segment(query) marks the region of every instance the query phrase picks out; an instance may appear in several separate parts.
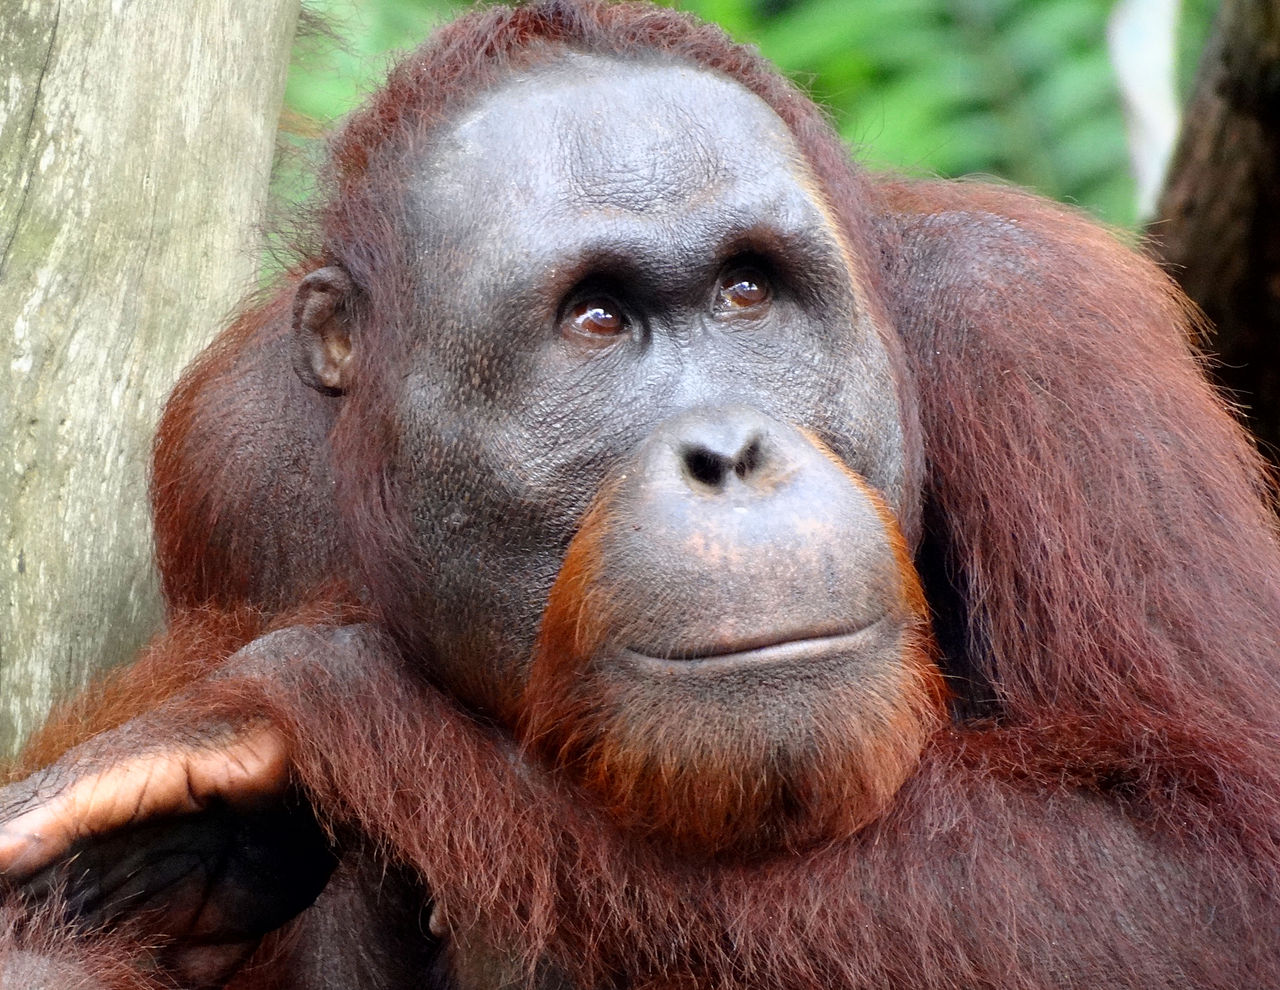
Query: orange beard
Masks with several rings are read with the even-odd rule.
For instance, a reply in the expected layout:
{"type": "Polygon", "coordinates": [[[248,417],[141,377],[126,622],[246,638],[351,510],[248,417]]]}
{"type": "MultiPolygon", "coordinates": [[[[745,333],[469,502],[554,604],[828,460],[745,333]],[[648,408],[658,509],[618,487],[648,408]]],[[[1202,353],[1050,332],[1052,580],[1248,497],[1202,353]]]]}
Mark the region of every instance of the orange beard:
{"type": "Polygon", "coordinates": [[[564,771],[624,826],[692,856],[801,850],[851,835],[881,815],[916,766],[925,742],[941,721],[945,691],[937,668],[924,598],[898,529],[885,509],[901,575],[896,608],[866,632],[866,645],[851,655],[821,657],[785,678],[771,677],[768,669],[705,672],[683,661],[671,661],[672,674],[635,663],[610,648],[624,642],[627,623],[660,621],[660,615],[627,620],[655,604],[621,600],[606,576],[601,541],[614,523],[607,488],[577,533],[550,594],[524,700],[520,729],[523,741],[547,763],[564,771]]]}

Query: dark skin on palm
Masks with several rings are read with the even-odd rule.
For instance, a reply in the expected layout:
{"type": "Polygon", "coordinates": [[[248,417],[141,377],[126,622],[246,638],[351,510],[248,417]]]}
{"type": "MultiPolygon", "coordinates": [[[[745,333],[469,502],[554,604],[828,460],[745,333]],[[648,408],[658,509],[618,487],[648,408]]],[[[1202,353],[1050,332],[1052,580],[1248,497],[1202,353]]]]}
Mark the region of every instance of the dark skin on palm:
{"type": "Polygon", "coordinates": [[[1179,334],[1184,308],[1156,271],[1074,216],[1010,190],[881,182],[852,170],[816,111],[757,59],[682,16],[644,7],[554,3],[463,20],[418,54],[336,141],[320,250],[271,301],[241,318],[180,384],[160,429],[154,492],[170,629],[138,664],[54,723],[26,758],[38,770],[0,795],[0,864],[13,890],[0,976],[59,987],[909,986],[1263,986],[1280,978],[1276,940],[1279,803],[1276,544],[1249,446],[1204,383],[1179,334]]]}

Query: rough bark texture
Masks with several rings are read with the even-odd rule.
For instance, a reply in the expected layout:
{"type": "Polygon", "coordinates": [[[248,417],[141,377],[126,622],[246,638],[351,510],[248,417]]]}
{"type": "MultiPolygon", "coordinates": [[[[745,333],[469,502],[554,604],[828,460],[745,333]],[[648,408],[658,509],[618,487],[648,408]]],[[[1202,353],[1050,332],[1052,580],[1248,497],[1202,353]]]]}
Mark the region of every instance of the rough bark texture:
{"type": "Polygon", "coordinates": [[[1208,349],[1220,359],[1217,375],[1240,402],[1273,461],[1280,457],[1280,5],[1276,0],[1224,0],[1209,44],[1204,53],[1171,172],[1150,233],[1155,252],[1217,327],[1208,349]]]}
{"type": "Polygon", "coordinates": [[[6,438],[0,472],[0,752],[11,748],[39,720],[53,698],[81,684],[96,669],[130,656],[156,628],[162,615],[152,569],[146,486],[148,448],[160,403],[182,368],[250,285],[298,0],[206,0],[194,5],[161,0],[7,0],[0,7],[0,327],[12,329],[0,341],[0,431],[6,438]]]}

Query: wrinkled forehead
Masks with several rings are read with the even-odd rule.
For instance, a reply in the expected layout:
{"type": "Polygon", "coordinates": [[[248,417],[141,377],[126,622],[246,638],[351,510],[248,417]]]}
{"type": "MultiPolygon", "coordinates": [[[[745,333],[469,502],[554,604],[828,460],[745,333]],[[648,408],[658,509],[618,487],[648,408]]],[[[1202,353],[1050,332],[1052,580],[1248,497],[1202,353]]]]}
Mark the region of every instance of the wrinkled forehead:
{"type": "Polygon", "coordinates": [[[803,174],[802,158],[786,125],[763,100],[734,82],[707,71],[678,64],[642,64],[597,56],[569,55],[535,71],[519,75],[483,97],[441,134],[431,161],[437,191],[470,199],[481,198],[491,207],[500,203],[562,207],[570,202],[650,215],[679,213],[711,193],[731,186],[748,193],[752,186],[803,174]]]}

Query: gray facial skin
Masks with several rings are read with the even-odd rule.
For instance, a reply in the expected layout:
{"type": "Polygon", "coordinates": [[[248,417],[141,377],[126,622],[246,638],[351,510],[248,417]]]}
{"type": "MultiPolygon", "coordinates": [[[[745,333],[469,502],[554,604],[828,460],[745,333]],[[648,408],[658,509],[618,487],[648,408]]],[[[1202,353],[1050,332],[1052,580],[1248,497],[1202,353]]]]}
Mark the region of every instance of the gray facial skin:
{"type": "Polygon", "coordinates": [[[547,595],[577,525],[605,477],[620,474],[659,425],[692,410],[747,409],[818,438],[897,510],[904,504],[904,454],[896,392],[881,338],[861,305],[839,237],[814,192],[807,169],[788,129],[765,103],[733,82],[689,67],[570,56],[490,91],[431,139],[409,193],[408,212],[420,299],[393,430],[401,440],[392,472],[396,502],[408,508],[427,583],[411,606],[434,631],[433,673],[480,710],[505,711],[519,691],[547,595]],[[744,282],[764,290],[764,302],[727,306],[724,291],[744,282]]]}

